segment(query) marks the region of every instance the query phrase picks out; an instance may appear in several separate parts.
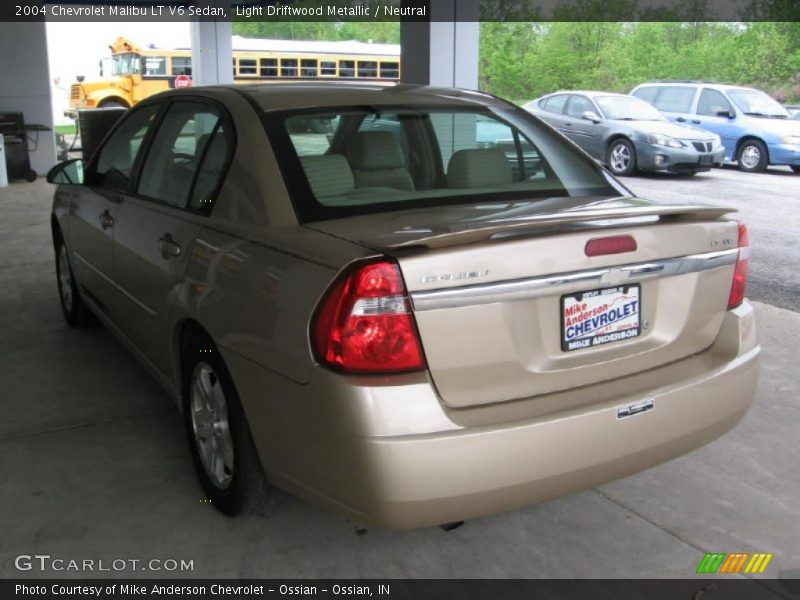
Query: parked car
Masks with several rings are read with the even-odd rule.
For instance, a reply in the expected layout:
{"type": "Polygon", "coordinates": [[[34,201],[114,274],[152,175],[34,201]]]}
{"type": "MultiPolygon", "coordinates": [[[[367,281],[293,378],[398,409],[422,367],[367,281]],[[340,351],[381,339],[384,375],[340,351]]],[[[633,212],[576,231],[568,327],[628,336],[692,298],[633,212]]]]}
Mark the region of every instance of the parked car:
{"type": "Polygon", "coordinates": [[[524,108],[552,125],[595,158],[605,163],[616,176],[632,175],[638,170],[661,170],[691,175],[722,164],[724,153],[719,137],[700,129],[670,124],[665,117],[650,105],[632,96],[594,91],[575,91],[550,94],[525,104],[524,108]]]}
{"type": "Polygon", "coordinates": [[[57,184],[51,216],[58,288],[64,318],[75,327],[99,318],[151,372],[181,409],[194,463],[207,498],[227,515],[270,511],[280,488],[366,524],[402,529],[446,523],[511,509],[613,480],[683,454],[724,434],[742,418],[755,396],[758,355],[753,309],[744,297],[748,246],[745,225],[726,217],[728,208],[653,204],[633,196],[604,169],[546,124],[510,103],[476,92],[406,87],[277,84],[175,89],[140,102],[115,125],[87,166],[77,159],[54,167],[47,179],[57,184]],[[479,121],[489,120],[494,138],[515,140],[517,170],[512,171],[506,152],[479,139],[479,121]],[[335,124],[329,137],[294,125],[311,117],[335,124]],[[535,173],[526,170],[526,150],[535,151],[541,163],[535,173]],[[379,119],[401,124],[391,131],[372,130],[379,119]]]}
{"type": "Polygon", "coordinates": [[[631,93],[636,96],[651,103],[672,121],[695,125],[719,135],[725,148],[726,160],[738,162],[739,169],[749,172],[764,172],[768,165],[787,165],[796,173],[800,173],[800,123],[795,122],[785,108],[764,92],[753,88],[704,82],[688,82],[648,83],[637,86],[631,93]]]}

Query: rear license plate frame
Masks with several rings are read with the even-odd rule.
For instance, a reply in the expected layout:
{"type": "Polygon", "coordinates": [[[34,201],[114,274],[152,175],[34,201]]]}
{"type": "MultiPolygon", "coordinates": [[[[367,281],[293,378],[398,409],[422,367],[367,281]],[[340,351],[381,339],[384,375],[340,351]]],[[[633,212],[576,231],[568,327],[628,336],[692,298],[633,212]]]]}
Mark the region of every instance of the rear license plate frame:
{"type": "Polygon", "coordinates": [[[699,165],[704,166],[712,166],[713,164],[713,155],[709,154],[708,155],[704,155],[700,156],[699,161],[699,165]]]}
{"type": "Polygon", "coordinates": [[[562,295],[560,299],[560,338],[562,351],[567,352],[596,347],[632,339],[640,336],[642,332],[642,302],[641,285],[637,283],[609,286],[562,295]],[[589,328],[587,332],[577,332],[573,329],[570,337],[566,328],[578,326],[589,328]],[[605,321],[613,317],[613,322],[604,325],[602,315],[606,315],[605,321]],[[612,297],[610,305],[603,309],[604,301],[608,305],[608,296],[612,297]],[[617,329],[609,330],[616,325],[617,329]],[[567,309],[571,309],[568,316],[567,309]]]}

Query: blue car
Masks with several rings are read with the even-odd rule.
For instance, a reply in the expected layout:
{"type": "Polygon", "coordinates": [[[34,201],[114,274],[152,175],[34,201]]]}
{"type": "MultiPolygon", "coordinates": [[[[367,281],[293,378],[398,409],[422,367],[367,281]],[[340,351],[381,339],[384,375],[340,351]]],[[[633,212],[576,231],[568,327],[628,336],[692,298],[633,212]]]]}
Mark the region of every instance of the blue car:
{"type": "Polygon", "coordinates": [[[762,91],[752,88],[712,83],[688,82],[648,83],[637,86],[631,94],[652,104],[672,121],[694,125],[720,135],[725,149],[725,158],[729,161],[736,161],[741,170],[749,172],[764,172],[769,165],[787,165],[796,173],[800,173],[800,123],[778,102],[762,91]]]}

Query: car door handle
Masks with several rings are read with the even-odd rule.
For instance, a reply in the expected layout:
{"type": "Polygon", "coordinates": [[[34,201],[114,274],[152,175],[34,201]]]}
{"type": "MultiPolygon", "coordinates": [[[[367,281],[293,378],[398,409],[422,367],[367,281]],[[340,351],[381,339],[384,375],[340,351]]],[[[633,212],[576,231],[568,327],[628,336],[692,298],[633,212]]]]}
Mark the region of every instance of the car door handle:
{"type": "Polygon", "coordinates": [[[677,117],[675,120],[678,122],[686,122],[686,119],[682,117],[677,117]]]}
{"type": "Polygon", "coordinates": [[[103,230],[106,230],[114,225],[114,219],[108,210],[106,210],[98,216],[99,221],[103,230]]]}
{"type": "Polygon", "coordinates": [[[163,258],[167,259],[171,257],[179,257],[181,253],[181,246],[173,240],[172,235],[166,232],[158,241],[158,248],[163,258]]]}
{"type": "Polygon", "coordinates": [[[692,120],[691,122],[694,124],[699,124],[702,122],[699,120],[692,120]]]}

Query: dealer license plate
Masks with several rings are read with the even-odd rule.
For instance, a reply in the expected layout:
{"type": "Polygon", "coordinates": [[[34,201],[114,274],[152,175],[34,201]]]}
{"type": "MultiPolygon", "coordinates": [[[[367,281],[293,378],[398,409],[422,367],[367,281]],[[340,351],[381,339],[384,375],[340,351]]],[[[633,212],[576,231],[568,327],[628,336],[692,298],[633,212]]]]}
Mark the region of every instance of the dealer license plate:
{"type": "Polygon", "coordinates": [[[592,290],[561,296],[561,349],[566,352],[621,341],[639,336],[641,332],[640,305],[640,284],[630,284],[619,286],[592,290]]]}

